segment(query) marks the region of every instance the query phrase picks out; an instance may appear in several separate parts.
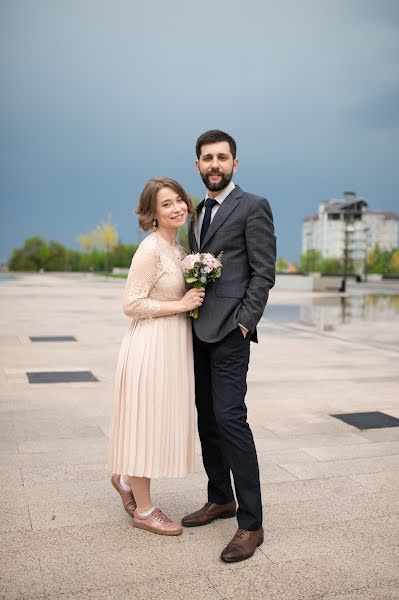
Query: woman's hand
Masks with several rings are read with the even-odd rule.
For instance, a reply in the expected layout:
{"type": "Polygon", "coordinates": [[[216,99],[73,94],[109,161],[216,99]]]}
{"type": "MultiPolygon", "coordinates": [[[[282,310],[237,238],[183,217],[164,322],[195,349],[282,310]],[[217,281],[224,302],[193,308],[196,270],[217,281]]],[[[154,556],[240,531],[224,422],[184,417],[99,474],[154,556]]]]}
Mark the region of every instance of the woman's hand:
{"type": "Polygon", "coordinates": [[[188,312],[192,310],[201,306],[204,300],[205,294],[205,288],[192,288],[186,293],[180,301],[181,305],[183,309],[182,312],[188,312]]]}

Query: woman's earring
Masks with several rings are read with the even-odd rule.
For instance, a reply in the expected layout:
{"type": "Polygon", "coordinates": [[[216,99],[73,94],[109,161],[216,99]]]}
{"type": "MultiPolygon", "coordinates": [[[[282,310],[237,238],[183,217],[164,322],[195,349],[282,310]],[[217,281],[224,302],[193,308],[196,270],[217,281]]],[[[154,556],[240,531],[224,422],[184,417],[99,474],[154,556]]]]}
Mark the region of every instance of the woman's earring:
{"type": "Polygon", "coordinates": [[[156,229],[157,225],[157,221],[154,217],[152,224],[154,230],[156,229]]]}

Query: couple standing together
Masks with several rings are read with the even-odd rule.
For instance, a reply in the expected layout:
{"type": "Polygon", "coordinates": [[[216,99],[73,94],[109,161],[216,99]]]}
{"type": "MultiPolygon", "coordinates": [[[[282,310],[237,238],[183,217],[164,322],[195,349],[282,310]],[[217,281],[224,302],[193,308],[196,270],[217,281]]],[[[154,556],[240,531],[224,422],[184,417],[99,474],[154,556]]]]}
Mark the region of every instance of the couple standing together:
{"type": "Polygon", "coordinates": [[[249,558],[263,541],[262,510],[258,463],[253,437],[248,423],[245,401],[246,383],[251,341],[257,342],[256,326],[263,313],[275,275],[275,240],[271,209],[266,199],[244,191],[232,182],[233,173],[237,170],[236,143],[230,135],[216,129],[200,135],[196,145],[196,167],[206,187],[206,198],[195,210],[188,195],[176,181],[166,178],[151,179],[146,185],[141,195],[138,208],[139,224],[144,231],[154,230],[140,245],[132,259],[123,299],[124,313],[133,319],[122,343],[118,361],[109,443],[109,468],[113,472],[112,481],[136,527],[163,535],[180,535],[183,529],[152,504],[150,488],[152,478],[185,476],[194,469],[195,427],[194,396],[198,415],[198,427],[204,465],[208,480],[208,500],[203,507],[182,519],[183,527],[203,526],[217,519],[237,516],[239,529],[220,555],[225,562],[235,562],[249,558]],[[183,254],[176,240],[178,228],[184,224],[189,216],[189,243],[192,252],[223,253],[221,277],[204,289],[187,289],[180,262],[183,254]],[[198,319],[189,320],[187,312],[200,306],[198,319]],[[233,477],[237,504],[233,493],[231,473],[233,477]]]}

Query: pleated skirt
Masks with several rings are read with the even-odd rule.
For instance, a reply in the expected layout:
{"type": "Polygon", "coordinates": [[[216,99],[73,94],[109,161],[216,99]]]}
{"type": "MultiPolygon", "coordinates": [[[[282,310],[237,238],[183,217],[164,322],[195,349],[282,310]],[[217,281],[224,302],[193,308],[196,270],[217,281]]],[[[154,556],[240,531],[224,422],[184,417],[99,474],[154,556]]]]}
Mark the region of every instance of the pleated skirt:
{"type": "Polygon", "coordinates": [[[191,324],[186,315],[178,315],[133,321],[122,342],[117,365],[113,405],[110,428],[108,466],[110,471],[135,476],[154,478],[169,477],[183,477],[194,470],[195,423],[194,373],[191,324]]]}

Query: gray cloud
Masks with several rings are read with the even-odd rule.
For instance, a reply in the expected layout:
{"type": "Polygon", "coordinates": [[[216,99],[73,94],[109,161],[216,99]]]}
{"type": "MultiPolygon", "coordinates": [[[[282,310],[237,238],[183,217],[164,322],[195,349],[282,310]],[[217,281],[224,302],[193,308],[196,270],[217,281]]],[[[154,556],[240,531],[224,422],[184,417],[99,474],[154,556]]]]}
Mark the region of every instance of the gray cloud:
{"type": "Polygon", "coordinates": [[[204,1],[200,5],[174,0],[167,3],[151,2],[72,0],[68,2],[10,0],[3,3],[0,62],[4,91],[0,100],[2,127],[0,176],[6,226],[1,236],[0,257],[4,258],[29,233],[39,233],[72,244],[77,233],[112,212],[126,241],[136,235],[134,220],[128,220],[136,198],[147,177],[165,173],[180,179],[192,193],[202,195],[202,187],[193,166],[195,136],[211,127],[225,128],[238,138],[240,163],[237,181],[246,188],[270,197],[275,209],[280,254],[294,259],[299,252],[301,216],[314,211],[319,201],[353,185],[375,205],[398,210],[398,177],[391,159],[397,147],[397,92],[399,85],[398,3],[388,1],[328,0],[221,2],[204,1]]]}

